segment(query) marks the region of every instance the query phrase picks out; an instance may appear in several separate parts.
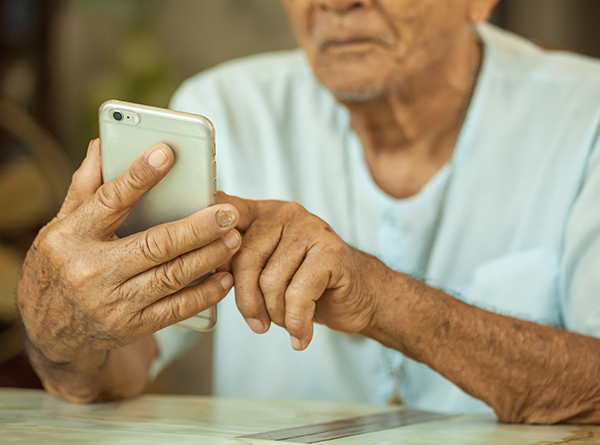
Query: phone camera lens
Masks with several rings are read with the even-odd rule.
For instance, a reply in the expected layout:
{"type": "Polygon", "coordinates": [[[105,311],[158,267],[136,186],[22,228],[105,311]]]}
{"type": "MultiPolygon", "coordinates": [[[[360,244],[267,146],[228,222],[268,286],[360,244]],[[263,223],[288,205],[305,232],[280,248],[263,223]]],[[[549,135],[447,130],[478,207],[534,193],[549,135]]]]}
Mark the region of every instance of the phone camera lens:
{"type": "Polygon", "coordinates": [[[113,114],[113,118],[117,121],[119,121],[123,120],[123,114],[121,112],[115,111],[113,114]]]}

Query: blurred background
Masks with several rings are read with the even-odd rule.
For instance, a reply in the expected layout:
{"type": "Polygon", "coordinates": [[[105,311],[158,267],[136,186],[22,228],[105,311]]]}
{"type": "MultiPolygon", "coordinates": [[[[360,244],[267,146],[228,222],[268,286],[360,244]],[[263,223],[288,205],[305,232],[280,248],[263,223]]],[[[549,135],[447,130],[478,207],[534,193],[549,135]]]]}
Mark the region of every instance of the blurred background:
{"type": "MultiPolygon", "coordinates": [[[[171,95],[184,78],[229,59],[262,52],[294,48],[295,44],[278,0],[0,0],[0,386],[40,387],[22,352],[15,303],[16,284],[23,257],[35,234],[57,211],[76,165],[83,159],[89,140],[97,136],[97,109],[103,101],[115,98],[158,106],[167,106],[171,95]]],[[[494,23],[550,47],[566,49],[600,58],[600,0],[501,0],[493,18],[494,23]]],[[[192,351],[174,364],[150,386],[149,392],[211,394],[211,335],[205,335],[192,351]]]]}

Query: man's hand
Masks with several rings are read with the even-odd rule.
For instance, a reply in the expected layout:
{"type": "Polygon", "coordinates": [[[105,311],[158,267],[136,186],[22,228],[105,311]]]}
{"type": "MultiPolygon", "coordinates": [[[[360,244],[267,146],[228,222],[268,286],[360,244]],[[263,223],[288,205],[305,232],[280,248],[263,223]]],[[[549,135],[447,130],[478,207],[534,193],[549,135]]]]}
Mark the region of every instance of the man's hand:
{"type": "Polygon", "coordinates": [[[385,279],[385,266],[376,259],[349,246],[336,235],[329,225],[297,204],[277,201],[249,201],[218,193],[217,202],[233,204],[240,212],[241,218],[237,228],[244,233],[243,244],[231,263],[230,268],[235,277],[237,306],[252,330],[261,334],[268,330],[271,321],[290,332],[293,349],[302,350],[309,346],[313,333],[313,322],[319,322],[333,329],[348,333],[359,333],[368,327],[376,307],[375,290],[375,281],[385,279]]]}
{"type": "MultiPolygon", "coordinates": [[[[81,369],[103,366],[109,351],[131,344],[163,328],[190,317],[216,304],[227,295],[233,284],[233,276],[227,272],[216,273],[198,285],[187,288],[188,284],[228,261],[239,248],[241,236],[234,228],[238,219],[237,209],[230,205],[217,205],[199,212],[183,220],[155,227],[119,240],[114,233],[122,224],[136,202],[168,173],[174,161],[173,152],[163,144],[157,145],[138,158],[125,173],[105,185],[101,184],[101,165],[98,140],[91,144],[86,160],[74,175],[68,195],[58,216],[40,231],[26,258],[18,290],[18,303],[32,351],[53,366],[79,363],[81,369]]],[[[43,375],[43,366],[37,363],[36,370],[43,375]]]]}
{"type": "Polygon", "coordinates": [[[600,385],[598,379],[600,340],[566,331],[492,313],[467,304],[398,272],[392,271],[377,259],[353,249],[336,236],[328,225],[297,204],[272,201],[248,201],[220,194],[217,201],[235,205],[240,211],[239,231],[245,232],[242,247],[225,270],[232,270],[235,277],[237,305],[250,327],[259,334],[267,331],[271,320],[291,333],[294,350],[307,348],[312,336],[312,324],[314,320],[341,332],[360,333],[427,365],[473,396],[482,400],[492,407],[501,421],[520,423],[600,423],[600,385]]]}

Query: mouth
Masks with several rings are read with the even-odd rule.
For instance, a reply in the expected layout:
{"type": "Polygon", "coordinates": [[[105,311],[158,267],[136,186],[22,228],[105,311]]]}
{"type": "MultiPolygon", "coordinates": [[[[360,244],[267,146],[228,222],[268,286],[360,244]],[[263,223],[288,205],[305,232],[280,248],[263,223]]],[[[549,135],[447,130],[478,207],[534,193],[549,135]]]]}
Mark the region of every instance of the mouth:
{"type": "Polygon", "coordinates": [[[324,52],[329,50],[336,51],[354,51],[364,49],[366,49],[375,45],[381,46],[383,44],[376,39],[370,38],[347,38],[343,39],[330,39],[326,41],[320,46],[320,50],[324,52]]]}
{"type": "Polygon", "coordinates": [[[323,47],[338,46],[350,45],[357,44],[372,42],[374,40],[370,38],[342,38],[336,39],[335,37],[324,42],[323,47]]]}

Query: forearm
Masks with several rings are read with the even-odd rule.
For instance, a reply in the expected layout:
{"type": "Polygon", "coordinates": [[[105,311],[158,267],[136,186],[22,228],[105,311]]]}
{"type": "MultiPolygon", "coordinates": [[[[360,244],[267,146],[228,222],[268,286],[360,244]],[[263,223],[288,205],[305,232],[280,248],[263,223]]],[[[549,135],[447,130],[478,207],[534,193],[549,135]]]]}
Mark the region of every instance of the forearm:
{"type": "Polygon", "coordinates": [[[41,380],[46,390],[51,394],[71,402],[80,403],[88,403],[132,397],[142,392],[146,385],[148,372],[158,349],[153,337],[149,336],[131,345],[110,351],[98,351],[83,353],[75,360],[64,363],[57,363],[50,360],[37,348],[30,341],[26,340],[26,347],[31,363],[41,380]]]}
{"type": "Polygon", "coordinates": [[[388,279],[383,280],[386,297],[376,312],[371,326],[365,334],[429,366],[472,395],[488,403],[496,412],[500,420],[508,422],[545,423],[569,422],[576,423],[600,423],[600,340],[549,327],[496,314],[468,305],[444,293],[397,273],[388,271],[388,279]]]}

